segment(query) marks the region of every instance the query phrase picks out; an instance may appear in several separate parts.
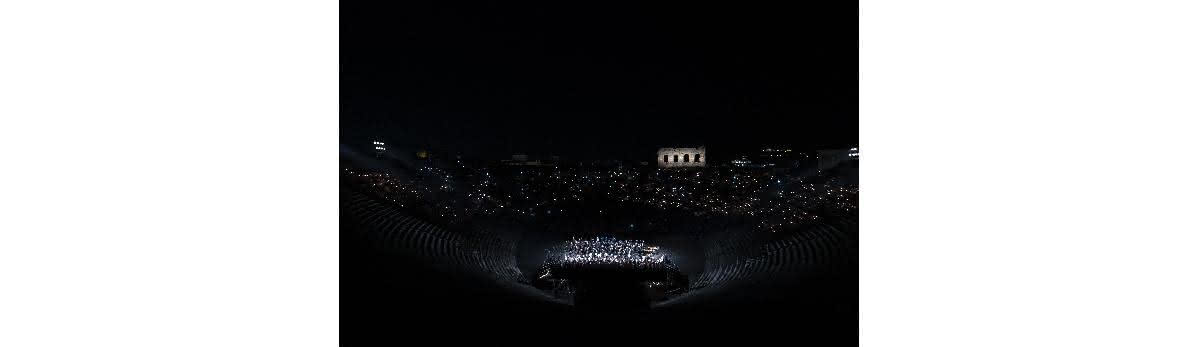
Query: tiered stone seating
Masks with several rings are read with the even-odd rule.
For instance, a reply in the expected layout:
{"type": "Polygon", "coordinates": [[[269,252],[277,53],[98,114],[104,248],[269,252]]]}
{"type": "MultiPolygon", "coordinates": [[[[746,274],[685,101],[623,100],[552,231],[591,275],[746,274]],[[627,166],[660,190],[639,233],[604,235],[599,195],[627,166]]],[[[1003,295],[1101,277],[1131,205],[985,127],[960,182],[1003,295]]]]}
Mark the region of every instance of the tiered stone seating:
{"type": "MultiPolygon", "coordinates": [[[[848,258],[852,256],[853,230],[843,230],[827,224],[818,224],[808,229],[754,246],[755,241],[747,239],[723,245],[724,239],[706,252],[706,269],[692,285],[689,293],[662,303],[666,305],[694,301],[698,298],[716,296],[731,287],[744,287],[782,277],[827,271],[851,263],[848,258]]],[[[857,225],[841,224],[853,227],[857,225]]]]}
{"type": "Polygon", "coordinates": [[[379,250],[409,258],[448,274],[468,277],[489,279],[502,287],[536,297],[549,298],[546,294],[526,285],[527,281],[515,265],[515,242],[508,238],[484,232],[471,236],[466,236],[451,232],[409,215],[392,205],[378,201],[364,194],[347,192],[343,199],[343,218],[348,218],[361,225],[361,229],[379,250]]]}

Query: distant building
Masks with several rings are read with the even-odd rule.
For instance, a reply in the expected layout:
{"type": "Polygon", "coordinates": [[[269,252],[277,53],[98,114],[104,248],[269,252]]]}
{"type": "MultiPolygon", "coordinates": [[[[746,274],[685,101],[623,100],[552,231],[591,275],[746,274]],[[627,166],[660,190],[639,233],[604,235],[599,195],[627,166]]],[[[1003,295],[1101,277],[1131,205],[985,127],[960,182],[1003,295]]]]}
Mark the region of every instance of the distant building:
{"type": "Polygon", "coordinates": [[[377,157],[381,157],[387,150],[386,144],[382,141],[376,140],[372,142],[373,146],[377,157]]]}
{"type": "Polygon", "coordinates": [[[752,165],[752,161],[749,158],[749,156],[741,156],[737,159],[735,159],[730,162],[731,165],[735,167],[748,167],[752,165]]]}
{"type": "Polygon", "coordinates": [[[847,161],[857,161],[859,158],[859,151],[857,146],[849,148],[823,150],[817,151],[817,169],[820,171],[827,170],[847,161]]]}
{"type": "Polygon", "coordinates": [[[787,168],[796,166],[796,159],[790,146],[784,145],[768,145],[762,147],[759,153],[757,162],[764,168],[787,168]]]}
{"type": "MultiPolygon", "coordinates": [[[[510,160],[501,160],[501,165],[512,166],[552,166],[556,163],[554,161],[532,160],[529,155],[523,154],[513,154],[510,160]]],[[[551,158],[557,158],[557,156],[551,158]]]]}
{"type": "Polygon", "coordinates": [[[676,168],[699,167],[705,167],[708,159],[706,154],[705,147],[702,146],[697,148],[660,148],[657,152],[656,160],[659,168],[676,168]]]}

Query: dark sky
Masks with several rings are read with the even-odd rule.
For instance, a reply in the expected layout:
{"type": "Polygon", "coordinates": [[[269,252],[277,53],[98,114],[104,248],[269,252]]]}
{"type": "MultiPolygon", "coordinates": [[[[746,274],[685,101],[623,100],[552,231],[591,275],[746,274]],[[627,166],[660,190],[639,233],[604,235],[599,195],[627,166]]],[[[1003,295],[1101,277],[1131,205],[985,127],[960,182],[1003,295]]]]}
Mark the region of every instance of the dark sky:
{"type": "Polygon", "coordinates": [[[728,2],[721,6],[682,2],[587,2],[581,1],[460,3],[449,1],[342,2],[341,61],[341,141],[354,142],[378,135],[397,147],[428,146],[484,158],[499,158],[514,152],[555,154],[578,159],[651,157],[657,147],[706,145],[714,156],[752,149],[766,143],[787,143],[799,148],[857,143],[857,3],[850,1],[771,7],[728,2]]]}

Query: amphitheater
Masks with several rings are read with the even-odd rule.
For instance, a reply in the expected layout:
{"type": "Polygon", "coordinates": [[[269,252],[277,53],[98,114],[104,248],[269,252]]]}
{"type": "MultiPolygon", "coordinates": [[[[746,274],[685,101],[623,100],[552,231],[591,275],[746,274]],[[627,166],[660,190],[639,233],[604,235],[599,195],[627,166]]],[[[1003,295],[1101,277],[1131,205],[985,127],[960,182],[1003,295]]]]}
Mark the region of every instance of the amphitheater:
{"type": "MultiPolygon", "coordinates": [[[[402,317],[421,317],[430,321],[481,324],[519,321],[534,325],[595,320],[623,320],[715,324],[756,324],[764,326],[783,324],[777,317],[784,313],[788,322],[807,325],[813,334],[825,334],[838,341],[853,341],[857,291],[856,266],[857,224],[849,220],[816,224],[798,232],[783,234],[748,233],[737,221],[697,221],[677,226],[694,232],[669,234],[653,241],[679,254],[676,259],[688,278],[687,291],[638,310],[596,312],[576,307],[573,303],[533,286],[532,250],[544,249],[556,240],[544,231],[531,230],[513,222],[489,221],[486,228],[452,231],[423,220],[364,193],[343,187],[341,194],[341,220],[342,226],[344,306],[367,314],[349,321],[356,322],[344,331],[362,336],[384,333],[402,317]]],[[[584,221],[556,221],[545,229],[556,229],[556,224],[588,223],[584,221]]]]}

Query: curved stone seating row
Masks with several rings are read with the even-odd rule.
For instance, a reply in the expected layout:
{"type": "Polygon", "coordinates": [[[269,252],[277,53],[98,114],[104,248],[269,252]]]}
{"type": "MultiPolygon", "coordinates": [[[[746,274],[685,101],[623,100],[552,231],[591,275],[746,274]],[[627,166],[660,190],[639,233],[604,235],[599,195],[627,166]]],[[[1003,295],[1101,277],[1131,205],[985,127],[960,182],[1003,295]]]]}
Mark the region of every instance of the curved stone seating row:
{"type": "Polygon", "coordinates": [[[411,216],[389,204],[380,202],[366,195],[357,193],[348,193],[343,197],[344,213],[343,218],[348,218],[360,225],[377,249],[411,258],[447,273],[455,275],[488,278],[502,286],[541,298],[548,297],[543,293],[523,284],[528,282],[516,267],[514,255],[515,243],[507,238],[485,234],[469,237],[449,231],[411,216]]]}
{"type": "Polygon", "coordinates": [[[522,283],[529,283],[529,281],[521,272],[517,267],[515,258],[516,248],[516,242],[509,238],[494,236],[488,236],[486,237],[477,237],[470,242],[470,248],[476,250],[478,258],[481,261],[480,266],[492,275],[502,280],[506,281],[522,283]]]}
{"type": "MultiPolygon", "coordinates": [[[[847,232],[829,225],[820,224],[802,232],[795,233],[778,240],[758,246],[756,254],[742,257],[733,261],[724,260],[725,265],[708,267],[692,285],[693,291],[711,291],[759,277],[766,274],[795,273],[825,269],[842,264],[849,254],[851,237],[847,232]]],[[[729,254],[725,258],[737,255],[729,254]]]]}
{"type": "Polygon", "coordinates": [[[379,249],[401,253],[412,257],[436,259],[457,264],[469,263],[468,255],[463,252],[463,242],[462,238],[415,218],[405,215],[399,210],[373,200],[366,196],[358,195],[349,198],[346,211],[353,219],[370,231],[367,235],[379,249]]]}
{"type": "Polygon", "coordinates": [[[743,259],[756,254],[758,248],[763,242],[760,236],[749,233],[734,233],[720,239],[711,241],[709,247],[705,247],[705,269],[696,280],[692,281],[691,288],[700,288],[712,283],[721,272],[712,270],[730,268],[739,265],[743,259]]]}

